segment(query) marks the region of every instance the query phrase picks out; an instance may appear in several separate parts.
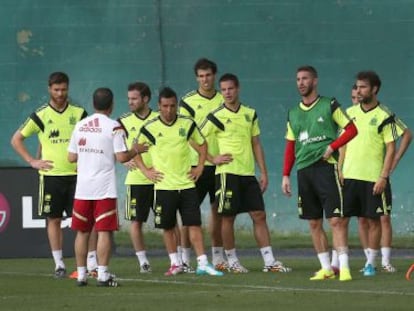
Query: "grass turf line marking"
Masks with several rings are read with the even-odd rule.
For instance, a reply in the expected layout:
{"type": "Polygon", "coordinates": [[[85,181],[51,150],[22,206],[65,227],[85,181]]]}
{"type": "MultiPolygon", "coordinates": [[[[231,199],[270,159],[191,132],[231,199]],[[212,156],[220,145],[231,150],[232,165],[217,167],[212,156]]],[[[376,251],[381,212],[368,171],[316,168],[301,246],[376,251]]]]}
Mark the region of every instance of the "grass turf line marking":
{"type": "MultiPolygon", "coordinates": [[[[250,285],[243,285],[219,283],[214,283],[192,282],[181,280],[148,279],[130,278],[117,278],[117,280],[121,282],[166,284],[175,284],[179,285],[192,286],[196,285],[200,286],[211,287],[229,288],[229,289],[233,288],[244,289],[250,291],[261,291],[266,290],[271,291],[279,291],[290,292],[294,291],[309,292],[334,293],[366,294],[375,294],[387,296],[414,296],[414,292],[381,291],[362,290],[360,289],[356,290],[342,289],[319,289],[311,288],[289,287],[272,286],[250,285]]],[[[54,274],[26,273],[6,271],[0,273],[0,275],[9,275],[47,277],[52,278],[54,274]]]]}
{"type": "Polygon", "coordinates": [[[225,284],[221,283],[212,283],[192,282],[172,280],[150,279],[152,280],[144,279],[139,279],[117,278],[121,282],[139,282],[148,283],[171,284],[175,284],[192,286],[195,285],[210,287],[215,287],[219,286],[221,289],[226,288],[236,288],[249,290],[254,291],[260,291],[264,290],[275,291],[283,291],[288,292],[292,291],[313,292],[335,293],[339,293],[366,294],[372,294],[402,296],[414,296],[414,292],[381,291],[360,290],[338,289],[325,289],[303,288],[272,286],[250,285],[225,284]]]}

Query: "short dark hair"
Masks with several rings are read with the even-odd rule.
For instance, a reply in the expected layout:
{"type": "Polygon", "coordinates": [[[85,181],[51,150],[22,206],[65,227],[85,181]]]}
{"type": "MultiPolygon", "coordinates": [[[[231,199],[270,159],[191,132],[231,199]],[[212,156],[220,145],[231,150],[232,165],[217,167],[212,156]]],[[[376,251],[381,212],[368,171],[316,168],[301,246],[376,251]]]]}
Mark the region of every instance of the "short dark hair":
{"type": "Polygon", "coordinates": [[[303,71],[305,71],[311,73],[311,75],[315,78],[319,77],[318,76],[317,70],[312,66],[310,65],[305,65],[298,67],[298,68],[296,72],[297,73],[303,71]]]}
{"type": "Polygon", "coordinates": [[[175,98],[177,101],[177,95],[175,91],[172,88],[168,87],[162,87],[159,91],[158,102],[161,102],[161,98],[175,98]]]}
{"type": "Polygon", "coordinates": [[[103,87],[95,90],[93,94],[93,105],[95,109],[99,111],[103,111],[107,110],[111,108],[113,104],[113,93],[110,88],[103,87]]]}
{"type": "Polygon", "coordinates": [[[134,90],[138,91],[141,95],[143,97],[147,96],[149,101],[150,101],[151,97],[151,91],[149,87],[146,83],[140,82],[133,82],[128,85],[128,91],[132,91],[134,90]]]}
{"type": "Polygon", "coordinates": [[[201,58],[199,59],[198,59],[194,66],[194,72],[197,77],[197,73],[199,69],[204,70],[211,69],[214,75],[217,71],[217,67],[216,63],[206,58],[201,58]]]}
{"type": "Polygon", "coordinates": [[[67,74],[63,72],[54,72],[49,75],[48,84],[50,86],[54,84],[58,84],[65,83],[69,85],[69,78],[67,74]]]}
{"type": "Polygon", "coordinates": [[[377,93],[379,92],[381,85],[381,81],[378,74],[374,71],[370,70],[366,71],[359,71],[361,72],[357,73],[356,78],[358,80],[368,81],[371,87],[371,88],[376,86],[377,88],[377,93]]]}
{"type": "Polygon", "coordinates": [[[219,80],[219,83],[226,81],[233,81],[235,83],[236,87],[239,87],[239,81],[238,77],[234,74],[230,73],[226,73],[222,75],[219,80]]]}

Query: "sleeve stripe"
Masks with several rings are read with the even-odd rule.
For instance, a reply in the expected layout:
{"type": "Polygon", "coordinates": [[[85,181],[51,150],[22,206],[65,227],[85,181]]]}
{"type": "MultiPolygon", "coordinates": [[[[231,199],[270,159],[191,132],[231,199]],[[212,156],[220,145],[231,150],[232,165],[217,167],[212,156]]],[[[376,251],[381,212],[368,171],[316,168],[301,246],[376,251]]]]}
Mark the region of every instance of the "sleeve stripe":
{"type": "Polygon", "coordinates": [[[32,113],[32,115],[30,117],[39,128],[42,131],[40,132],[44,132],[44,125],[40,118],[38,117],[36,113],[32,113]]]}
{"type": "Polygon", "coordinates": [[[378,133],[381,133],[384,127],[389,124],[394,124],[393,128],[392,126],[393,132],[397,129],[395,129],[395,124],[394,115],[392,115],[387,118],[379,125],[378,129],[378,133]]]}
{"type": "Polygon", "coordinates": [[[156,145],[156,140],[154,136],[144,127],[141,128],[141,133],[147,137],[150,142],[154,145],[156,145]]]}
{"type": "Polygon", "coordinates": [[[189,140],[193,133],[196,127],[195,121],[194,123],[193,121],[187,135],[187,140],[189,140]]]}
{"type": "Polygon", "coordinates": [[[88,115],[86,111],[84,110],[81,116],[80,120],[81,120],[87,117],[88,115]]]}
{"type": "Polygon", "coordinates": [[[122,121],[121,118],[118,118],[117,121],[118,121],[125,132],[126,136],[126,138],[129,138],[129,133],[127,129],[126,128],[126,127],[122,121]]]}
{"type": "Polygon", "coordinates": [[[186,103],[182,100],[180,102],[180,107],[181,107],[188,111],[188,112],[194,119],[195,113],[195,112],[193,108],[192,108],[186,103]]]}
{"type": "Polygon", "coordinates": [[[222,131],[226,130],[225,129],[224,124],[217,119],[214,115],[210,113],[207,117],[208,120],[210,121],[218,128],[222,131]]]}

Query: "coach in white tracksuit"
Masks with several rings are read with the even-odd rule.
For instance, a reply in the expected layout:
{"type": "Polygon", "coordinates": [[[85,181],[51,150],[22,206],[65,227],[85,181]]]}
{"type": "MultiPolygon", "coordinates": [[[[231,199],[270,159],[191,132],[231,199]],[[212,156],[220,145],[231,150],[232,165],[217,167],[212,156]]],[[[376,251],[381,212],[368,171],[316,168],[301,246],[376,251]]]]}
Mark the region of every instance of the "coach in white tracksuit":
{"type": "Polygon", "coordinates": [[[72,220],[72,229],[77,231],[75,243],[75,251],[78,276],[77,283],[80,287],[87,285],[87,277],[86,268],[88,237],[94,226],[98,234],[97,252],[98,260],[98,286],[117,286],[116,279],[107,271],[111,252],[111,233],[118,229],[117,205],[116,200],[117,196],[116,185],[115,164],[116,160],[122,163],[128,161],[146,148],[142,146],[134,145],[132,149],[128,151],[125,140],[125,132],[119,123],[109,117],[113,109],[113,92],[107,88],[99,88],[94,92],[93,101],[95,113],[78,123],[73,132],[68,149],[69,153],[68,158],[70,162],[78,162],[78,173],[72,220]]]}

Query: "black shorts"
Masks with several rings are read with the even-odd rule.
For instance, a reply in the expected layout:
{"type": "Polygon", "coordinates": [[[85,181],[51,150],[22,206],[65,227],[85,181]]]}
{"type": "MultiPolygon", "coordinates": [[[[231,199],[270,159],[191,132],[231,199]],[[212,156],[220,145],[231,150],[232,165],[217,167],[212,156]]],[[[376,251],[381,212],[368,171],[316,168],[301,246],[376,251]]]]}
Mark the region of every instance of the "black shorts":
{"type": "Polygon", "coordinates": [[[127,220],[136,221],[143,223],[147,221],[149,214],[150,210],[153,206],[154,198],[154,187],[152,183],[148,185],[127,185],[127,195],[125,209],[125,217],[127,220]]]}
{"type": "Polygon", "coordinates": [[[350,179],[345,179],[343,188],[344,198],[344,211],[346,216],[355,216],[376,219],[383,215],[388,215],[391,213],[392,205],[392,196],[391,187],[389,182],[387,179],[387,184],[383,193],[378,195],[373,195],[373,188],[376,183],[372,182],[350,179]]]}
{"type": "Polygon", "coordinates": [[[205,166],[202,174],[196,183],[196,188],[198,193],[199,199],[199,203],[201,204],[204,200],[206,195],[209,194],[209,201],[212,205],[215,201],[215,166],[205,166]]]}
{"type": "Polygon", "coordinates": [[[297,174],[298,184],[298,214],[301,219],[321,219],[325,215],[326,218],[337,217],[343,217],[343,201],[341,188],[337,171],[336,164],[332,164],[321,160],[305,168],[298,170],[297,174]]]}
{"type": "Polygon", "coordinates": [[[233,216],[242,213],[253,211],[265,210],[263,196],[259,184],[255,176],[243,176],[224,173],[220,174],[216,175],[216,185],[217,189],[216,193],[218,205],[218,214],[225,216],[229,215],[233,216]]]}
{"type": "Polygon", "coordinates": [[[154,219],[156,228],[166,229],[170,229],[175,227],[177,220],[177,211],[181,212],[180,213],[183,226],[201,226],[201,218],[199,201],[197,192],[195,188],[189,188],[191,189],[177,190],[155,190],[154,205],[154,219]]]}
{"type": "Polygon", "coordinates": [[[39,201],[38,212],[39,216],[54,218],[62,218],[64,214],[68,217],[72,216],[73,203],[76,187],[77,175],[69,176],[50,176],[40,175],[39,180],[39,201]]]}

